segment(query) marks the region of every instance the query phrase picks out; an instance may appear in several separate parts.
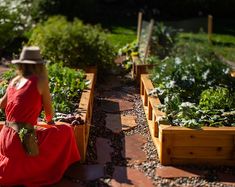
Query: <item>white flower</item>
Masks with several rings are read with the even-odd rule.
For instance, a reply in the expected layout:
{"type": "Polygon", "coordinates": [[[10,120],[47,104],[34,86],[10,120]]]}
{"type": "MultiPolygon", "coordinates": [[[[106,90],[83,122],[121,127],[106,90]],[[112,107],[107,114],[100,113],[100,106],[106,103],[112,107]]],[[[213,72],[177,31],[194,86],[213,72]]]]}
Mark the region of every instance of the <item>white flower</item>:
{"type": "Polygon", "coordinates": [[[203,73],[202,76],[203,79],[206,80],[208,75],[210,71],[209,69],[203,73]]]}
{"type": "Polygon", "coordinates": [[[185,76],[182,76],[181,80],[187,80],[187,76],[183,75],[185,76]]]}
{"type": "Polygon", "coordinates": [[[177,64],[178,65],[182,63],[182,60],[178,57],[176,57],[175,60],[175,64],[177,64]]]}
{"type": "Polygon", "coordinates": [[[202,60],[199,55],[198,57],[197,55],[196,60],[199,62],[202,60]]]}

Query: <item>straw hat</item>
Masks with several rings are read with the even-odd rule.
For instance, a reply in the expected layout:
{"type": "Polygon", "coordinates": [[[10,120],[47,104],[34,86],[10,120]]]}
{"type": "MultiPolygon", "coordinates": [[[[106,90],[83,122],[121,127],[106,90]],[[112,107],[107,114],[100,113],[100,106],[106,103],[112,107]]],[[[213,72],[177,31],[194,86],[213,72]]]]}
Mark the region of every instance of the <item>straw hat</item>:
{"type": "Polygon", "coordinates": [[[42,57],[40,53],[40,48],[36,46],[31,46],[29,47],[23,47],[21,54],[20,53],[20,58],[16,60],[11,60],[12,64],[16,64],[20,63],[27,64],[42,64],[46,62],[42,59],[42,57]]]}

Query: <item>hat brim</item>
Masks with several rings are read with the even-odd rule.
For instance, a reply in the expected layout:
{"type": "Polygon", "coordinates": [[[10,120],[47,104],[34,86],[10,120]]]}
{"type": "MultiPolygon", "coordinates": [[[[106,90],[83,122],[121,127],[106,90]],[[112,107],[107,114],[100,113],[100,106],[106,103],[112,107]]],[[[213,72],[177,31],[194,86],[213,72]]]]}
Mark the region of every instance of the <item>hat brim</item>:
{"type": "Polygon", "coordinates": [[[14,64],[45,64],[46,62],[42,60],[35,61],[31,60],[12,60],[11,63],[14,64]]]}

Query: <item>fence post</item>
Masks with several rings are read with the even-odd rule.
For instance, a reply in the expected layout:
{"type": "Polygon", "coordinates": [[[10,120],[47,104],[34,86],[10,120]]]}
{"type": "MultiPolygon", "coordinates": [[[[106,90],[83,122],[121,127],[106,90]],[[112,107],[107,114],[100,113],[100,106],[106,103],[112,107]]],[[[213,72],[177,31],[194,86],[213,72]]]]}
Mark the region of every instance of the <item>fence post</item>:
{"type": "Polygon", "coordinates": [[[213,16],[212,15],[208,15],[208,40],[211,44],[212,40],[212,39],[213,25],[213,16]]]}
{"type": "Polygon", "coordinates": [[[137,34],[137,45],[139,45],[140,38],[141,34],[142,24],[142,12],[139,12],[138,15],[138,21],[137,34]]]}

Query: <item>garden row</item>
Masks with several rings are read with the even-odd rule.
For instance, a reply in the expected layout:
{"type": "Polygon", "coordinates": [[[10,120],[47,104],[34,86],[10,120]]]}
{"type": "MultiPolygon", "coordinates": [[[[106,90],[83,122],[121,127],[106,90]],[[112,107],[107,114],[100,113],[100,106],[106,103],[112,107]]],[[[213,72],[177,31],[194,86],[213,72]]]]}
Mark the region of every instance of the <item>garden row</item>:
{"type": "Polygon", "coordinates": [[[143,63],[140,46],[133,43],[124,49],[126,55],[133,59],[133,76],[140,85],[140,90],[147,119],[152,138],[157,148],[161,164],[166,165],[191,164],[230,165],[234,165],[234,154],[235,146],[234,142],[235,134],[235,107],[234,92],[235,80],[231,75],[231,69],[228,65],[221,61],[217,50],[218,46],[207,41],[197,40],[189,35],[185,38],[176,30],[166,26],[161,23],[153,27],[153,31],[149,45],[148,56],[143,63]]]}

